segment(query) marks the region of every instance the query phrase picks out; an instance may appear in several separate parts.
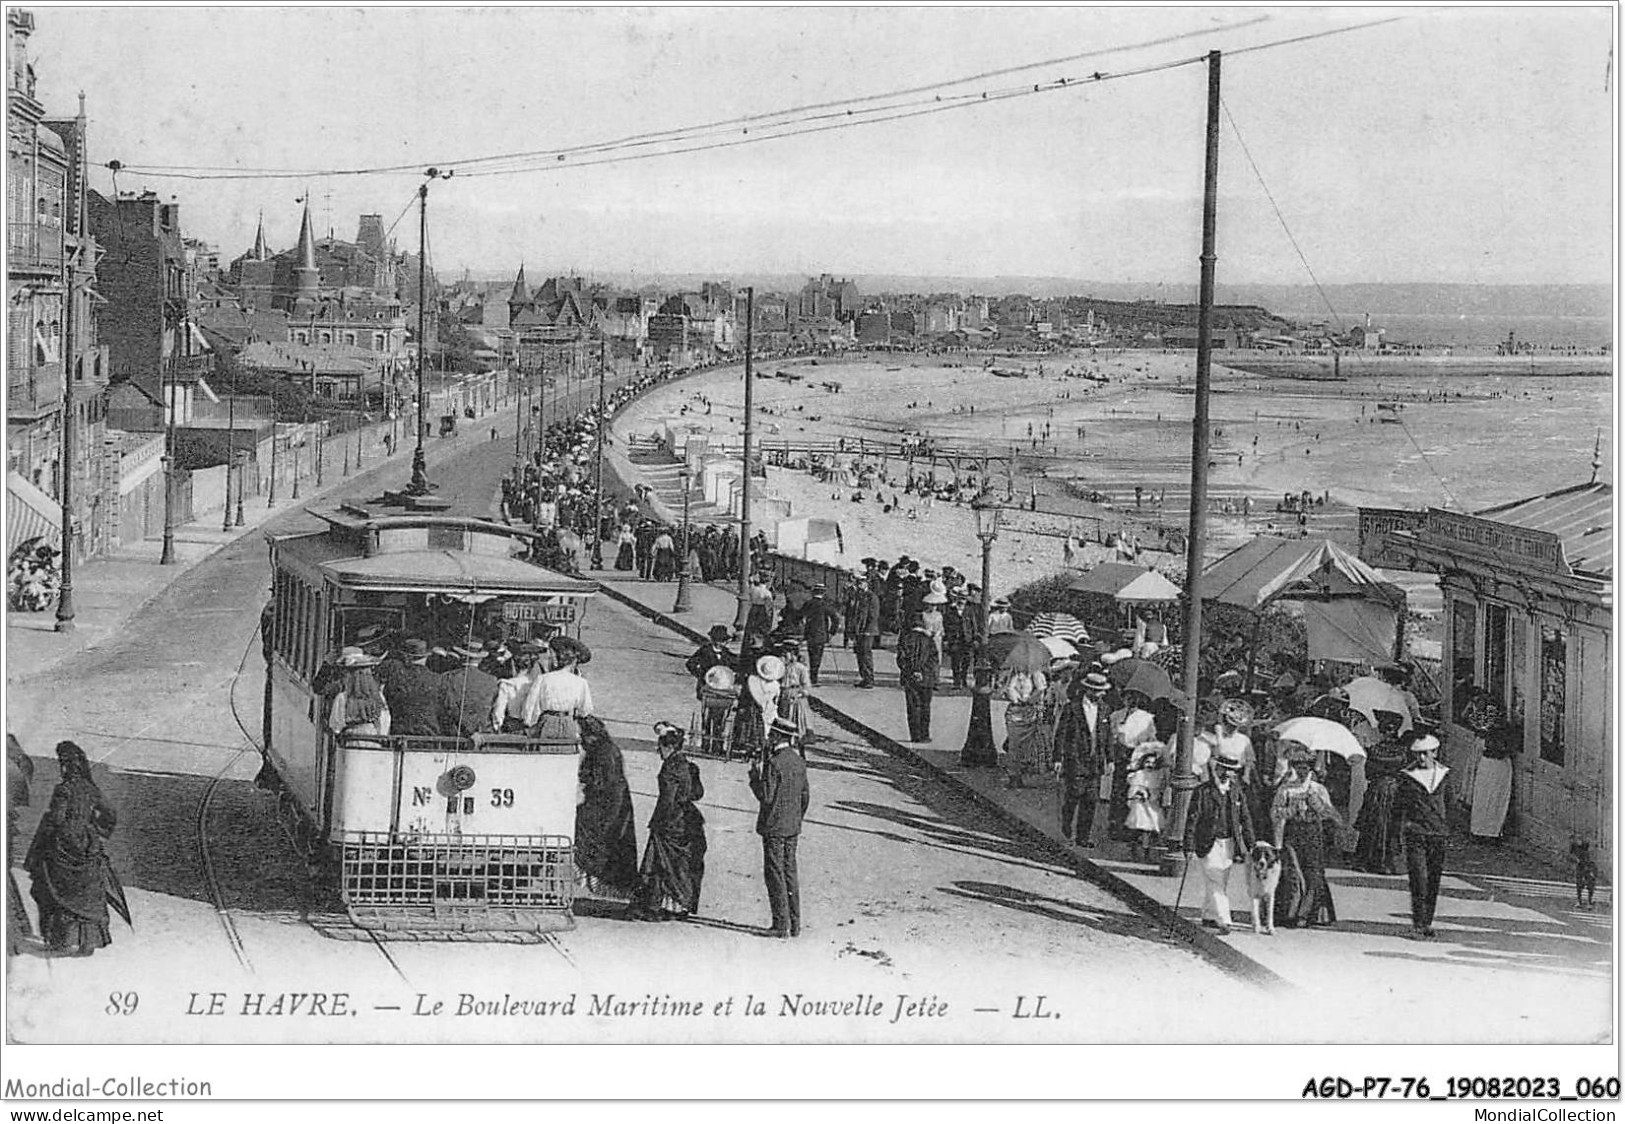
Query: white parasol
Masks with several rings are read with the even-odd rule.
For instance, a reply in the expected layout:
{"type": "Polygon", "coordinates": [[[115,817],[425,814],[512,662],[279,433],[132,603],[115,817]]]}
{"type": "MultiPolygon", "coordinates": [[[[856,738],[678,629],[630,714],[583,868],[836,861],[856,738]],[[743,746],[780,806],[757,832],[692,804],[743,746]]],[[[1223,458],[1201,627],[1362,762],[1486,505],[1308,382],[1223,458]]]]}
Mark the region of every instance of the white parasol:
{"type": "Polygon", "coordinates": [[[1338,723],[1327,719],[1311,717],[1298,717],[1282,722],[1274,728],[1278,736],[1282,740],[1298,742],[1314,752],[1330,752],[1348,760],[1367,757],[1366,750],[1350,730],[1338,723]]]}

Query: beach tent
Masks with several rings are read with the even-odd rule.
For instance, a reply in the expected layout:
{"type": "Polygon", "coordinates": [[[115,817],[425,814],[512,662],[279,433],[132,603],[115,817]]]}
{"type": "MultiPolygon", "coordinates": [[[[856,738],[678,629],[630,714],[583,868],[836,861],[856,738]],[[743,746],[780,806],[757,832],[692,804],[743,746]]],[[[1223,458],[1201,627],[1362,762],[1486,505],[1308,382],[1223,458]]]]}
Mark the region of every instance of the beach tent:
{"type": "Polygon", "coordinates": [[[1101,563],[1074,580],[1067,588],[1072,592],[1103,595],[1125,604],[1167,603],[1177,600],[1182,592],[1178,586],[1156,571],[1128,563],[1101,563]]]}
{"type": "Polygon", "coordinates": [[[1257,613],[1277,599],[1302,603],[1308,634],[1309,659],[1382,663],[1395,658],[1406,601],[1405,593],[1348,550],[1329,540],[1259,536],[1211,564],[1203,573],[1204,600],[1233,605],[1257,613]]]}

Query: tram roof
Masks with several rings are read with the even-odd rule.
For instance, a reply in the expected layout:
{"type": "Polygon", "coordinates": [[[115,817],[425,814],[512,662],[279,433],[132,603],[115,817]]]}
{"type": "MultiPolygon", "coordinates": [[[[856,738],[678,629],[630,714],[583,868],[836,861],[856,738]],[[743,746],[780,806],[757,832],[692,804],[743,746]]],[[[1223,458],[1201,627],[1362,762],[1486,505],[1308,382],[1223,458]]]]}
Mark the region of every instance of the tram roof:
{"type": "Polygon", "coordinates": [[[563,575],[516,558],[440,549],[393,552],[371,556],[332,559],[319,563],[320,569],[342,584],[356,588],[392,592],[450,592],[501,595],[561,595],[588,596],[597,592],[596,583],[563,575]]]}

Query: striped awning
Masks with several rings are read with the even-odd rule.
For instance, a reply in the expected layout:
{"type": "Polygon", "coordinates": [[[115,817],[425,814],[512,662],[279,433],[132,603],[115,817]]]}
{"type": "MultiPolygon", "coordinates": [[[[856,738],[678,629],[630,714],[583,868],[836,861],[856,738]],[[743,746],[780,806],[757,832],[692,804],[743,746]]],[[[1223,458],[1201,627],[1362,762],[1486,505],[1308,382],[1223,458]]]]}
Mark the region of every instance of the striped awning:
{"type": "Polygon", "coordinates": [[[37,537],[43,537],[53,544],[60,545],[60,504],[16,471],[8,471],[6,516],[8,557],[20,544],[37,537]]]}

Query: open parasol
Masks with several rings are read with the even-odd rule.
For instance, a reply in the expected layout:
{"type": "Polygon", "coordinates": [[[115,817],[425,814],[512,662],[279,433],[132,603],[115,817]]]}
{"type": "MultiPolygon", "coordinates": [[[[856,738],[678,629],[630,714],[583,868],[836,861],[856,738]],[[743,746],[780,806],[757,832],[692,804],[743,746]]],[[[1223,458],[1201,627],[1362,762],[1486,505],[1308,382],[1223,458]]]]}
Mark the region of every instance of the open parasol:
{"type": "Polygon", "coordinates": [[[1078,648],[1070,641],[1061,637],[1042,637],[1039,642],[1051,653],[1053,659],[1072,659],[1078,655],[1078,648]]]}
{"type": "Polygon", "coordinates": [[[1398,714],[1402,720],[1400,728],[1401,733],[1411,729],[1413,716],[1402,692],[1392,685],[1372,676],[1361,676],[1350,681],[1345,685],[1349,707],[1364,716],[1373,723],[1377,723],[1376,711],[1383,710],[1398,714]]]}
{"type": "Polygon", "coordinates": [[[1137,691],[1153,700],[1169,697],[1174,688],[1169,674],[1164,668],[1146,659],[1131,658],[1114,663],[1107,671],[1108,677],[1121,692],[1137,691]]]}
{"type": "Polygon", "coordinates": [[[1039,639],[1023,632],[994,633],[987,642],[989,658],[994,667],[1002,670],[1034,672],[1048,672],[1052,659],[1050,651],[1039,639]]]}
{"type": "Polygon", "coordinates": [[[1344,726],[1328,719],[1311,717],[1298,717],[1282,722],[1274,728],[1278,736],[1282,740],[1298,742],[1314,752],[1329,752],[1348,760],[1358,757],[1367,757],[1367,752],[1352,732],[1344,726]]]}
{"type": "Polygon", "coordinates": [[[1038,613],[1024,630],[1039,639],[1056,638],[1063,639],[1076,644],[1090,639],[1087,629],[1077,617],[1068,613],[1051,611],[1038,613]]]}

